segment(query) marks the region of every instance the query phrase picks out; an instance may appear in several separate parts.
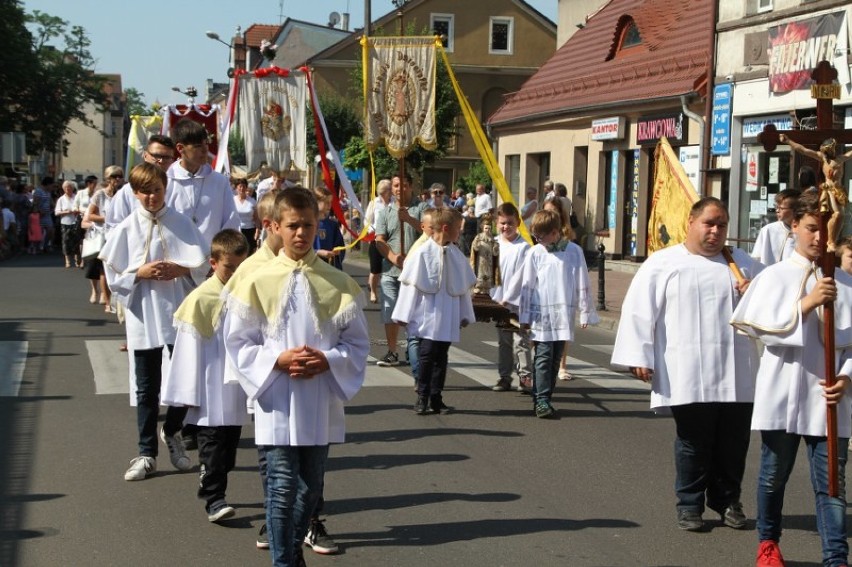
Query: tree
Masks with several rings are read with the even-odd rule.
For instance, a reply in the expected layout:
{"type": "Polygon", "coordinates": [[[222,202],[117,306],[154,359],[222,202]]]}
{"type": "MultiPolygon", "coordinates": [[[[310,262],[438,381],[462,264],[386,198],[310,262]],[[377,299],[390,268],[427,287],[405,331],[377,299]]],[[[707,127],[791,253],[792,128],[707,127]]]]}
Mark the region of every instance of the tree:
{"type": "MultiPolygon", "coordinates": [[[[340,150],[346,147],[352,138],[361,136],[361,123],[358,115],[350,101],[337,95],[323,93],[318,95],[319,105],[326,123],[332,143],[336,149],[340,150]]],[[[309,158],[319,153],[314,125],[313,109],[309,104],[307,120],[307,149],[309,158]]]]}
{"type": "Polygon", "coordinates": [[[68,22],[36,10],[31,15],[26,15],[20,0],[8,0],[0,3],[0,43],[4,56],[4,63],[0,72],[0,84],[4,85],[0,98],[0,131],[26,132],[28,154],[39,154],[42,150],[55,151],[64,150],[63,140],[71,120],[76,119],[91,127],[97,127],[86,116],[86,107],[90,103],[103,110],[108,103],[103,88],[104,78],[96,76],[93,71],[94,61],[89,50],[90,42],[83,28],[79,26],[69,26],[68,22]]]}
{"type": "Polygon", "coordinates": [[[135,88],[131,87],[124,90],[127,111],[130,116],[136,115],[149,116],[153,114],[149,108],[145,105],[145,95],[135,88]]]}
{"type": "Polygon", "coordinates": [[[492,184],[492,180],[484,163],[480,160],[472,164],[470,168],[467,176],[460,177],[457,184],[466,192],[473,192],[477,184],[481,184],[487,187],[492,184]]]}

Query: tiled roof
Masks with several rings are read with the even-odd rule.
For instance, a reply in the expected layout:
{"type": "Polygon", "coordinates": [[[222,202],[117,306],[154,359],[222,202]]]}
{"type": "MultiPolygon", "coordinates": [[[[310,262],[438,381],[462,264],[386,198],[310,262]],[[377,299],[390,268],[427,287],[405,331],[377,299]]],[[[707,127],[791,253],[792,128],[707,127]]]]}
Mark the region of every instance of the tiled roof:
{"type": "Polygon", "coordinates": [[[611,0],[577,32],[514,94],[488,119],[492,125],[581,110],[588,110],[613,104],[669,97],[695,92],[705,89],[712,23],[712,0],[692,0],[688,2],[673,2],[669,0],[611,0]],[[642,44],[616,53],[622,26],[632,18],[639,30],[642,44]]]}
{"type": "Polygon", "coordinates": [[[260,47],[261,41],[265,39],[271,42],[273,42],[279,32],[281,25],[274,25],[254,24],[246,29],[244,35],[247,47],[260,47]]]}

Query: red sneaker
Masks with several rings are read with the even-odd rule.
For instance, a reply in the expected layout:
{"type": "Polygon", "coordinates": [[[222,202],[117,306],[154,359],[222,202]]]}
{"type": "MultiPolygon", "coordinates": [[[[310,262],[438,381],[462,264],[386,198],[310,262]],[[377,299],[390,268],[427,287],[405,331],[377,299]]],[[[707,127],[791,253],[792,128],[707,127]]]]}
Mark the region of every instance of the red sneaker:
{"type": "Polygon", "coordinates": [[[756,562],[756,567],[784,567],[785,563],[777,542],[773,540],[760,541],[756,562]]]}

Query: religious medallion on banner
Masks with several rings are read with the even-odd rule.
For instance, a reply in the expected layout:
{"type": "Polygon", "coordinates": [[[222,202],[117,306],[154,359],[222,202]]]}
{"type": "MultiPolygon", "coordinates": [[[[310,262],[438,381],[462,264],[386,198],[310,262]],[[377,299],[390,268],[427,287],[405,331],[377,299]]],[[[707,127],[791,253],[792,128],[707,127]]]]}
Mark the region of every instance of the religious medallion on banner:
{"type": "Polygon", "coordinates": [[[262,77],[249,74],[240,76],[238,108],[237,114],[239,126],[245,145],[247,166],[250,172],[259,169],[262,162],[266,162],[271,168],[279,171],[291,169],[291,164],[300,170],[306,169],[305,134],[306,83],[303,72],[290,71],[282,74],[270,73],[262,77]]]}
{"type": "Polygon", "coordinates": [[[385,37],[381,38],[368,38],[365,47],[365,143],[373,150],[383,142],[391,155],[401,159],[417,142],[428,151],[437,147],[435,128],[435,93],[436,41],[434,37],[385,37]]]}

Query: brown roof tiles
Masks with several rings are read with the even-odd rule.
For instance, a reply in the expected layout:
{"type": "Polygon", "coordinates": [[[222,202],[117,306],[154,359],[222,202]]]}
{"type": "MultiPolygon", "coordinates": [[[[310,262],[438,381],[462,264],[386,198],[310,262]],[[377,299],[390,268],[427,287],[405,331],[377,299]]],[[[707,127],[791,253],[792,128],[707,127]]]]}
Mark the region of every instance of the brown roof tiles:
{"type": "Polygon", "coordinates": [[[558,114],[621,103],[669,97],[690,93],[706,86],[713,0],[695,0],[676,2],[668,0],[611,0],[577,32],[513,95],[490,117],[489,122],[494,125],[531,119],[537,116],[558,114]],[[618,51],[623,27],[632,20],[638,28],[642,44],[618,51]]]}

